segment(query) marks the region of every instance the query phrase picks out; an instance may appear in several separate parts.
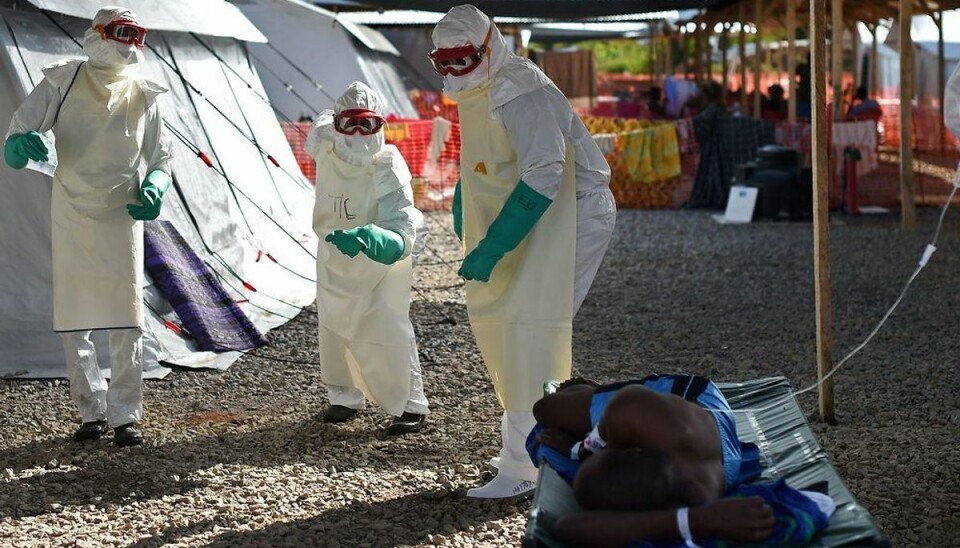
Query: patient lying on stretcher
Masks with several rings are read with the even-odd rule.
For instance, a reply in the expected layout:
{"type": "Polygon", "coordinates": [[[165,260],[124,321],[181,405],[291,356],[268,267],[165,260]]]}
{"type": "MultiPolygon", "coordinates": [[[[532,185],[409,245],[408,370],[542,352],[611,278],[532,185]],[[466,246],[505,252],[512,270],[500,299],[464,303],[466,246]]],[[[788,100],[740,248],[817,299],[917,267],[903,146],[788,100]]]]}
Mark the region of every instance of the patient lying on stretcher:
{"type": "Polygon", "coordinates": [[[636,539],[670,542],[692,537],[747,542],[768,539],[775,525],[773,510],[759,497],[722,499],[741,482],[741,446],[729,405],[714,383],[697,376],[655,375],[642,380],[603,386],[580,379],[566,381],[557,392],[539,400],[533,410],[540,427],[531,443],[540,442],[579,464],[572,484],[577,501],[587,511],[560,519],[555,534],[571,545],[622,546],[636,539]],[[684,519],[677,515],[680,508],[688,508],[684,519]]]}

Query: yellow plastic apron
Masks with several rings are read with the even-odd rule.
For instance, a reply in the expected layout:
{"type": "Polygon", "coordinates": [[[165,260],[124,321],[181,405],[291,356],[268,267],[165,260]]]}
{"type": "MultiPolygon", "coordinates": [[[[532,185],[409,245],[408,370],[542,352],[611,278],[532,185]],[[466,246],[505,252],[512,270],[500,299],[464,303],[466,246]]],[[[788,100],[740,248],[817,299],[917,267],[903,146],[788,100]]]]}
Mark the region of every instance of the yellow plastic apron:
{"type": "Polygon", "coordinates": [[[317,305],[321,340],[339,348],[322,348],[322,379],[326,384],[358,388],[388,412],[399,416],[410,397],[410,377],[409,348],[414,340],[414,330],[409,318],[412,260],[410,256],[391,265],[383,265],[360,254],[353,258],[345,256],[331,243],[323,240],[334,230],[346,230],[376,222],[378,205],[374,184],[374,165],[356,166],[343,161],[334,153],[330,144],[317,157],[317,178],[314,229],[319,239],[317,270],[317,305]],[[323,329],[330,331],[342,340],[325,336],[323,329]]]}
{"type": "Polygon", "coordinates": [[[73,331],[112,328],[134,328],[142,326],[143,248],[143,225],[129,216],[126,205],[139,202],[141,151],[145,128],[146,97],[135,79],[127,78],[105,85],[99,73],[88,65],[83,65],[61,109],[54,129],[59,160],[52,187],[52,256],[54,299],[54,330],[73,331]]]}
{"type": "MultiPolygon", "coordinates": [[[[533,229],[518,247],[503,258],[494,269],[488,283],[466,282],[467,309],[475,337],[501,404],[506,411],[530,411],[542,394],[543,383],[550,379],[567,379],[571,373],[573,300],[576,245],[576,187],[573,149],[568,142],[565,167],[559,194],[533,229]]],[[[501,121],[490,118],[488,88],[460,92],[458,102],[461,129],[461,185],[465,252],[469,253],[483,237],[519,181],[517,158],[501,121]]]]}

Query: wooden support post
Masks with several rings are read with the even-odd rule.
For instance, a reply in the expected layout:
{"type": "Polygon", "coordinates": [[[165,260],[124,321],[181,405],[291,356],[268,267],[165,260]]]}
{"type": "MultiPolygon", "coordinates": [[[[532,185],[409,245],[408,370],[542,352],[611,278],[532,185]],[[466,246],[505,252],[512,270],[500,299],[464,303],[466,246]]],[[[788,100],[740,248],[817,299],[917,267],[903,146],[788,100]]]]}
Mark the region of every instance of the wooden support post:
{"type": "Polygon", "coordinates": [[[763,0],[755,0],[754,7],[754,25],[756,30],[755,39],[754,73],[753,78],[755,93],[754,92],[753,113],[754,117],[758,119],[761,117],[761,99],[762,57],[762,36],[761,29],[763,14],[763,0]]]}
{"type": "Polygon", "coordinates": [[[729,37],[729,27],[727,23],[722,23],[722,32],[720,36],[719,46],[721,51],[722,77],[722,102],[725,109],[727,105],[729,88],[729,63],[728,59],[729,37]]]}
{"type": "Polygon", "coordinates": [[[853,63],[853,68],[854,72],[853,77],[853,86],[855,91],[859,85],[864,84],[861,80],[862,76],[861,72],[862,60],[861,61],[860,38],[857,26],[857,22],[852,22],[848,27],[851,36],[853,63]]]}
{"type": "Polygon", "coordinates": [[[711,37],[713,33],[712,27],[708,21],[704,30],[703,39],[704,45],[703,52],[704,50],[705,76],[706,81],[710,81],[713,80],[713,66],[712,62],[713,56],[713,51],[711,43],[711,37]]]}
{"type": "Polygon", "coordinates": [[[701,84],[703,72],[702,62],[703,58],[702,49],[702,38],[703,34],[700,21],[695,21],[696,27],[693,34],[694,44],[694,61],[693,65],[694,75],[694,79],[698,85],[701,84]]]}
{"type": "Polygon", "coordinates": [[[833,120],[841,120],[843,116],[843,85],[842,81],[843,69],[843,35],[844,31],[843,16],[843,0],[832,0],[832,22],[831,27],[832,49],[832,78],[833,100],[833,120]]]}
{"type": "Polygon", "coordinates": [[[939,115],[938,119],[939,139],[939,149],[942,153],[946,148],[946,139],[944,122],[945,118],[945,93],[946,79],[944,30],[943,11],[936,12],[935,21],[938,27],[938,78],[939,100],[939,115]]]}
{"type": "Polygon", "coordinates": [[[915,229],[916,219],[916,208],[914,194],[913,150],[913,113],[914,77],[914,48],[911,35],[913,5],[912,0],[900,0],[899,22],[900,32],[900,57],[901,61],[900,84],[901,165],[900,166],[902,227],[907,230],[915,229]]]}
{"type": "Polygon", "coordinates": [[[788,88],[788,121],[795,124],[797,120],[797,100],[796,67],[797,63],[796,54],[796,18],[797,0],[787,0],[787,30],[788,38],[787,69],[788,75],[787,79],[789,83],[788,88]]]}
{"type": "Polygon", "coordinates": [[[673,34],[667,33],[667,41],[666,39],[667,48],[666,55],[664,56],[667,64],[667,76],[673,76],[673,34]]]}
{"type": "Polygon", "coordinates": [[[738,53],[740,80],[740,111],[745,117],[747,114],[747,101],[746,84],[747,80],[746,51],[746,0],[742,0],[739,5],[738,20],[739,18],[740,30],[738,40],[738,53]]]}
{"type": "Polygon", "coordinates": [[[833,359],[832,321],[829,243],[829,175],[826,125],[826,14],[827,0],[810,0],[810,22],[812,121],[812,154],[814,217],[814,252],[818,379],[822,381],[819,390],[819,408],[821,421],[835,423],[834,406],[834,390],[833,377],[824,379],[832,367],[833,359]]]}
{"type": "Polygon", "coordinates": [[[657,85],[657,59],[655,39],[655,23],[651,21],[648,25],[648,52],[649,68],[651,87],[657,85]]]}
{"type": "Polygon", "coordinates": [[[871,60],[871,77],[870,86],[873,96],[875,97],[880,94],[879,83],[879,46],[877,36],[877,30],[879,23],[874,23],[871,28],[872,39],[871,60]]]}

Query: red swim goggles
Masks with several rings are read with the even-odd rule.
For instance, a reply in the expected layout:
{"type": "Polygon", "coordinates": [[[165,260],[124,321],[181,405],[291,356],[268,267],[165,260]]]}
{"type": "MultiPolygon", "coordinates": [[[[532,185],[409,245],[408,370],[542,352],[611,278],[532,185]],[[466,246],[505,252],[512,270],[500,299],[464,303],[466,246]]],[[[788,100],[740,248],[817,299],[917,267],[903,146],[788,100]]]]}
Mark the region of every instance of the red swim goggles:
{"type": "Polygon", "coordinates": [[[334,127],[337,132],[347,135],[354,135],[358,133],[365,136],[373,135],[381,131],[384,124],[384,119],[373,111],[362,109],[352,109],[343,111],[334,117],[334,127]]]}
{"type": "Polygon", "coordinates": [[[437,73],[441,75],[463,76],[475,70],[481,64],[483,56],[488,52],[488,43],[492,34],[493,25],[492,21],[482,44],[479,48],[471,44],[455,48],[434,49],[428,55],[437,73]]]}
{"type": "Polygon", "coordinates": [[[121,43],[138,47],[143,47],[147,29],[128,20],[117,20],[111,22],[106,25],[97,25],[93,28],[98,32],[103,40],[112,40],[121,43]]]}

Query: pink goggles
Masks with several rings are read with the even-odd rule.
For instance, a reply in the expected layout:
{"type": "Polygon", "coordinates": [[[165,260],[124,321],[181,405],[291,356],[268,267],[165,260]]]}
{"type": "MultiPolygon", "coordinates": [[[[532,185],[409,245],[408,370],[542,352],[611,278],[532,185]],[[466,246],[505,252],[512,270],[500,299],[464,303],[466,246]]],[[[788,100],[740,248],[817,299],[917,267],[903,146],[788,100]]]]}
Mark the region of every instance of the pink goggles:
{"type": "Polygon", "coordinates": [[[93,28],[99,32],[102,39],[115,41],[121,43],[138,47],[143,47],[147,29],[128,20],[118,20],[110,22],[106,25],[98,25],[93,28]]]}
{"type": "Polygon", "coordinates": [[[479,48],[471,44],[462,47],[437,49],[431,51],[428,55],[437,73],[443,76],[449,75],[456,76],[462,76],[474,71],[482,62],[483,55],[488,52],[488,43],[491,36],[493,27],[491,23],[484,40],[479,48]]]}
{"type": "Polygon", "coordinates": [[[334,117],[334,127],[337,132],[347,135],[354,135],[358,133],[362,135],[372,135],[378,133],[382,128],[384,124],[384,119],[373,111],[362,109],[351,109],[343,111],[334,117]]]}

